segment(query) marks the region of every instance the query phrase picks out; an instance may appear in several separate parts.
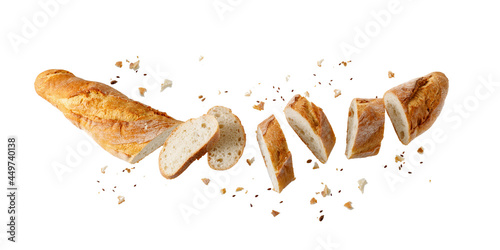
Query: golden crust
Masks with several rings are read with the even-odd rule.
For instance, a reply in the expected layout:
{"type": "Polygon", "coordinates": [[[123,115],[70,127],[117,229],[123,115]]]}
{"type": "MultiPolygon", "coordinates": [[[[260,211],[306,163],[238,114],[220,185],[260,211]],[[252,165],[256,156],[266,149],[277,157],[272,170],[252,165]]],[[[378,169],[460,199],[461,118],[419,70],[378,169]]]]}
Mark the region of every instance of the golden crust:
{"type": "Polygon", "coordinates": [[[152,140],[166,130],[177,126],[180,122],[167,115],[148,106],[130,99],[110,86],[97,82],[84,80],[75,76],[71,72],[64,70],[48,70],[39,74],[35,82],[35,89],[38,94],[60,110],[74,125],[85,131],[102,147],[114,156],[129,162],[152,140]]]}

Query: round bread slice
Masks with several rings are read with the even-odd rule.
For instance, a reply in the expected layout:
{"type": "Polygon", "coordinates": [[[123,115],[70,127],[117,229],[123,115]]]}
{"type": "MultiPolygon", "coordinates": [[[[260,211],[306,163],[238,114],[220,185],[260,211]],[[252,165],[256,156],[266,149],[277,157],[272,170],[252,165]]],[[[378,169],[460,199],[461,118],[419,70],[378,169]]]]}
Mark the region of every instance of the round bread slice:
{"type": "Polygon", "coordinates": [[[219,124],[220,136],[219,140],[215,144],[208,152],[208,163],[211,168],[215,170],[227,170],[234,166],[239,160],[243,153],[246,143],[246,135],[243,127],[238,117],[232,113],[231,109],[220,106],[215,106],[208,111],[208,115],[213,115],[217,120],[219,124]]]}
{"type": "Polygon", "coordinates": [[[212,148],[219,138],[219,124],[214,116],[206,114],[198,118],[191,119],[181,124],[175,128],[165,142],[159,156],[159,165],[161,174],[168,179],[172,179],[177,177],[186,170],[189,165],[195,160],[200,158],[212,148]]]}

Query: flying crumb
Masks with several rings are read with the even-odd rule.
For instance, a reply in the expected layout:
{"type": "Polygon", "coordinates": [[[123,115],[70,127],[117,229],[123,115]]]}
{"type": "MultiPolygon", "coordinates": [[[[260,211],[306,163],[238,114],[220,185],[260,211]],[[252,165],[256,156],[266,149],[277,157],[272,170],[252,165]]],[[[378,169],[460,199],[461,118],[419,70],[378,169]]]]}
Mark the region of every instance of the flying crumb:
{"type": "Polygon", "coordinates": [[[360,190],[364,195],[364,188],[367,183],[366,179],[362,178],[363,179],[358,180],[358,189],[360,189],[360,190]]]}
{"type": "Polygon", "coordinates": [[[324,215],[321,215],[319,218],[320,223],[322,220],[323,222],[324,216],[324,215]]]}
{"type": "Polygon", "coordinates": [[[388,77],[390,78],[394,78],[395,75],[392,71],[388,71],[388,77]]]}
{"type": "Polygon", "coordinates": [[[242,187],[237,187],[236,189],[236,193],[237,192],[244,190],[244,188],[242,187]]]}
{"type": "Polygon", "coordinates": [[[124,202],[125,202],[125,200],[124,196],[120,196],[116,197],[118,198],[118,204],[120,204],[124,202]]]}
{"type": "Polygon", "coordinates": [[[226,193],[226,189],[224,188],[223,187],[220,191],[222,195],[226,193]]]}
{"type": "Polygon", "coordinates": [[[352,210],[353,209],[352,204],[352,202],[351,201],[347,202],[343,205],[350,210],[352,210]]]}
{"type": "Polygon", "coordinates": [[[255,157],[250,158],[252,159],[248,159],[246,160],[248,165],[251,166],[254,161],[255,161],[255,157]]]}
{"type": "Polygon", "coordinates": [[[341,90],[337,89],[334,90],[335,96],[334,97],[336,98],[341,95],[341,90]]]}
{"type": "Polygon", "coordinates": [[[246,96],[248,97],[251,96],[252,92],[251,90],[250,90],[246,92],[245,95],[246,96]]]}
{"type": "Polygon", "coordinates": [[[140,68],[140,64],[139,66],[140,60],[135,61],[137,62],[130,63],[129,68],[136,71],[137,70],[140,68]]]}
{"type": "Polygon", "coordinates": [[[317,162],[315,162],[313,168],[314,169],[319,169],[319,166],[317,162]]]}
{"type": "Polygon", "coordinates": [[[106,170],[108,166],[105,166],[101,168],[101,173],[104,174],[105,174],[105,170],[106,170]]]}
{"type": "Polygon", "coordinates": [[[312,159],[309,159],[305,162],[310,163],[312,162],[312,159]]]}
{"type": "Polygon", "coordinates": [[[404,161],[405,158],[404,157],[400,155],[396,155],[395,158],[395,162],[400,162],[404,161]]]}
{"type": "Polygon", "coordinates": [[[127,168],[122,171],[123,172],[127,171],[129,174],[131,171],[131,169],[127,168]]]}
{"type": "Polygon", "coordinates": [[[113,80],[109,83],[112,85],[116,84],[118,81],[117,80],[113,80]]]}
{"type": "Polygon", "coordinates": [[[204,184],[207,185],[210,183],[210,179],[206,178],[203,178],[201,179],[204,184]]]}
{"type": "Polygon", "coordinates": [[[416,151],[420,154],[423,154],[424,152],[424,151],[423,147],[421,147],[416,151]]]}
{"type": "Polygon", "coordinates": [[[315,199],[314,197],[310,200],[310,204],[312,205],[317,203],[316,197],[315,199]]]}
{"type": "Polygon", "coordinates": [[[116,67],[122,68],[123,64],[122,61],[117,61],[115,64],[116,67]]]}
{"type": "Polygon", "coordinates": [[[326,184],[323,191],[321,191],[321,195],[324,197],[325,197],[331,194],[331,191],[327,186],[326,184]]]}
{"type": "Polygon", "coordinates": [[[260,101],[259,104],[254,105],[253,108],[260,111],[264,110],[264,104],[266,104],[262,101],[260,101]]]}
{"type": "Polygon", "coordinates": [[[145,92],[147,92],[147,89],[142,87],[139,87],[139,91],[141,96],[144,97],[145,92]]]}
{"type": "Polygon", "coordinates": [[[307,97],[311,96],[310,95],[308,91],[307,91],[303,94],[307,97]]]}
{"type": "Polygon", "coordinates": [[[320,67],[321,67],[324,60],[325,59],[320,59],[322,60],[317,61],[317,66],[320,67]]]}
{"type": "Polygon", "coordinates": [[[272,210],[271,214],[275,217],[280,214],[278,211],[272,210]]]}
{"type": "Polygon", "coordinates": [[[286,82],[288,82],[290,78],[290,75],[287,75],[286,78],[286,82]]]}
{"type": "Polygon", "coordinates": [[[204,57],[200,55],[199,60],[200,61],[201,61],[205,58],[204,57]]]}
{"type": "Polygon", "coordinates": [[[167,88],[171,88],[172,86],[172,81],[168,79],[165,79],[163,83],[161,85],[161,90],[160,90],[161,92],[167,88]]]}

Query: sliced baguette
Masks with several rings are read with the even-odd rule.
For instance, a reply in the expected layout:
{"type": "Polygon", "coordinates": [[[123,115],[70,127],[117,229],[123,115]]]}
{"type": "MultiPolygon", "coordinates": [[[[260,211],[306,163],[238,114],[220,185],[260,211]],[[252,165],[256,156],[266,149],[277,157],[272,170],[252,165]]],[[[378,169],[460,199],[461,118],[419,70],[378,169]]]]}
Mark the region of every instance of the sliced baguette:
{"type": "Polygon", "coordinates": [[[287,121],[300,138],[307,146],[319,161],[323,163],[326,163],[331,152],[336,142],[336,138],[332,128],[327,118],[322,109],[318,107],[313,103],[308,101],[306,98],[296,94],[289,102],[285,108],[284,111],[287,121]]]}
{"type": "Polygon", "coordinates": [[[364,99],[356,98],[352,100],[349,110],[348,117],[348,125],[346,143],[347,144],[345,153],[348,159],[356,158],[360,158],[377,155],[379,151],[384,134],[385,113],[384,102],[382,98],[370,99],[364,99]]]}
{"type": "Polygon", "coordinates": [[[275,119],[274,114],[258,125],[257,132],[257,140],[271,180],[273,185],[273,190],[279,193],[290,183],[295,179],[291,152],[288,149],[286,139],[277,120],[275,119]]]}
{"type": "Polygon", "coordinates": [[[161,174],[168,179],[172,179],[177,177],[186,170],[189,165],[194,161],[202,157],[206,152],[212,148],[219,138],[219,124],[214,116],[206,114],[198,118],[191,119],[181,124],[175,128],[165,142],[159,156],[159,165],[161,174]]]}
{"type": "Polygon", "coordinates": [[[231,109],[220,106],[215,106],[208,111],[208,115],[213,115],[218,121],[220,133],[220,138],[208,152],[208,163],[211,168],[215,170],[227,170],[234,166],[238,161],[242,155],[246,144],[246,135],[243,127],[238,117],[232,113],[231,109]]]}
{"type": "Polygon", "coordinates": [[[385,107],[400,141],[406,146],[414,139],[429,129],[438,117],[443,107],[448,90],[449,83],[447,78],[442,72],[434,72],[425,76],[418,78],[412,80],[395,87],[387,91],[384,96],[385,107]]]}

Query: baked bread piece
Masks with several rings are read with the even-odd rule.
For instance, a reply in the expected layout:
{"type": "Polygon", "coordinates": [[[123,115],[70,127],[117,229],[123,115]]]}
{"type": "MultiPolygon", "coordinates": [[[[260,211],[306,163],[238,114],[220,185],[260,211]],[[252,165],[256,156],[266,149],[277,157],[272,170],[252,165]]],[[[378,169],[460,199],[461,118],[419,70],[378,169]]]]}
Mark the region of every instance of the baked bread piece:
{"type": "Polygon", "coordinates": [[[220,133],[220,139],[217,141],[212,149],[208,151],[208,163],[211,168],[217,170],[227,170],[234,166],[238,161],[242,155],[246,144],[246,135],[243,127],[238,117],[232,113],[231,109],[220,106],[215,106],[208,111],[208,115],[213,115],[218,121],[220,133]]]}
{"type": "Polygon", "coordinates": [[[370,99],[366,99],[356,98],[352,100],[349,110],[348,117],[348,123],[346,143],[346,151],[345,153],[348,159],[355,158],[360,158],[377,155],[379,151],[384,134],[385,113],[384,102],[382,98],[370,99]]]}
{"type": "Polygon", "coordinates": [[[387,91],[384,96],[385,107],[400,141],[407,146],[411,141],[431,127],[439,115],[444,104],[448,89],[448,79],[442,72],[434,72],[425,76],[418,78],[412,80],[395,87],[387,91]]]}
{"type": "Polygon", "coordinates": [[[320,162],[326,163],[331,152],[336,142],[336,138],[332,128],[326,116],[321,108],[317,107],[314,103],[310,102],[304,97],[300,95],[295,95],[288,103],[284,110],[285,115],[288,122],[293,129],[320,162]]]}
{"type": "Polygon", "coordinates": [[[206,114],[200,117],[188,120],[175,128],[165,142],[159,156],[159,165],[161,174],[168,179],[172,179],[177,177],[186,170],[189,165],[195,160],[200,158],[212,148],[219,139],[219,124],[214,116],[206,114]]]}
{"type": "Polygon", "coordinates": [[[278,122],[272,114],[271,116],[259,124],[257,130],[257,140],[269,174],[273,185],[273,190],[279,193],[290,183],[295,179],[293,169],[292,156],[288,148],[285,137],[278,122]]]}
{"type": "Polygon", "coordinates": [[[38,75],[34,84],[36,92],[43,98],[59,109],[74,125],[88,133],[100,146],[113,155],[130,163],[135,163],[139,161],[162,145],[172,130],[181,122],[169,116],[165,113],[128,98],[114,88],[98,82],[84,80],[75,76],[70,71],[53,69],[45,71],[38,75]]]}

